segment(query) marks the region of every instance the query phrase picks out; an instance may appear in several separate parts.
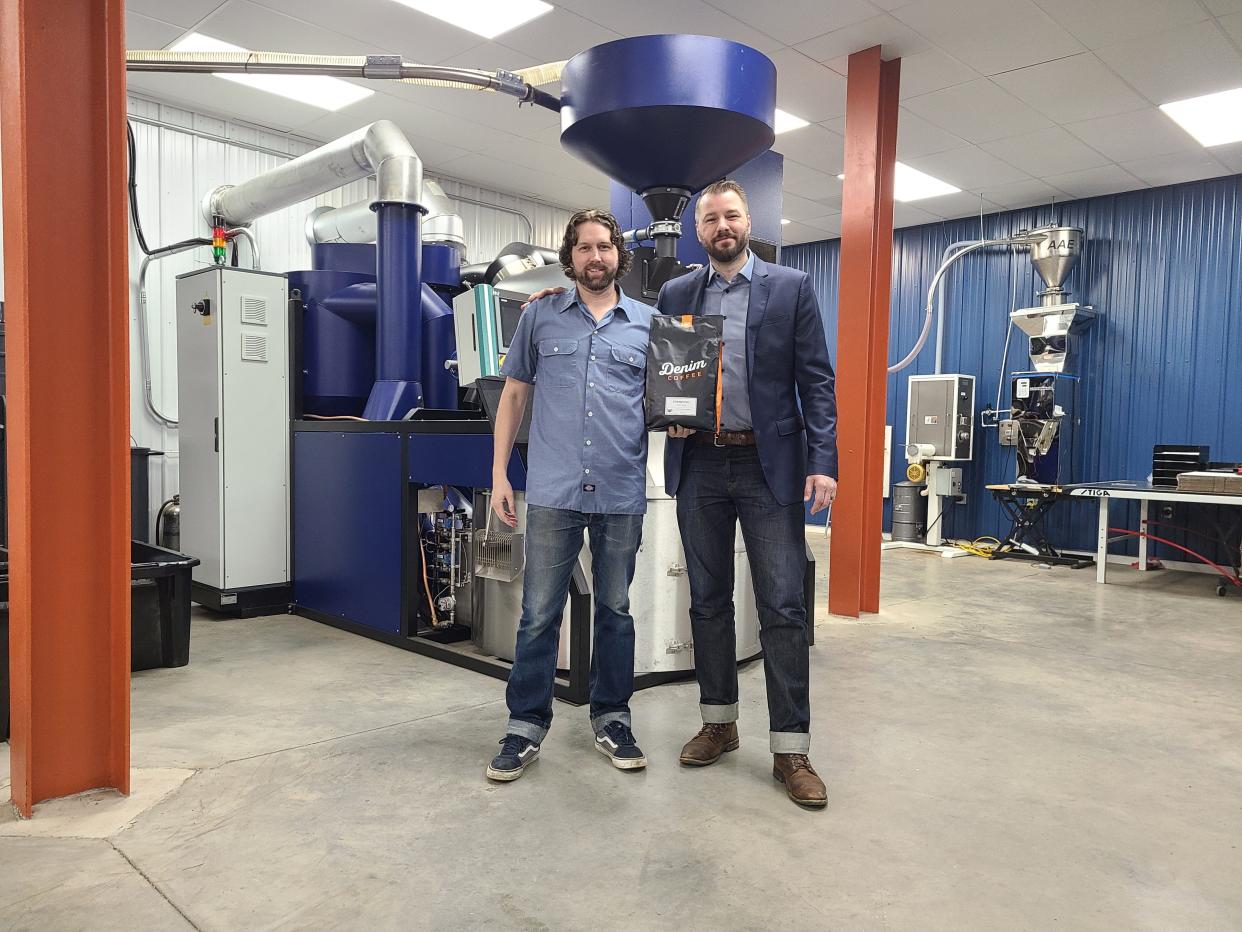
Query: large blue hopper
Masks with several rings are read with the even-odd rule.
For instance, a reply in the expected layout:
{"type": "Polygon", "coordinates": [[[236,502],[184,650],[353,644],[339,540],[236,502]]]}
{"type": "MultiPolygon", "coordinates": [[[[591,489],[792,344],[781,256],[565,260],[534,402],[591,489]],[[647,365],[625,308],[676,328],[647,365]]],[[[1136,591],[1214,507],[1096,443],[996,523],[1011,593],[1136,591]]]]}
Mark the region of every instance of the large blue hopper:
{"type": "Polygon", "coordinates": [[[650,35],[619,40],[588,49],[569,60],[562,74],[562,144],[571,152],[646,198],[656,218],[676,219],[680,214],[673,192],[683,192],[686,198],[762,153],[772,145],[777,71],[771,60],[753,48],[715,37],[688,35],[650,35]]]}

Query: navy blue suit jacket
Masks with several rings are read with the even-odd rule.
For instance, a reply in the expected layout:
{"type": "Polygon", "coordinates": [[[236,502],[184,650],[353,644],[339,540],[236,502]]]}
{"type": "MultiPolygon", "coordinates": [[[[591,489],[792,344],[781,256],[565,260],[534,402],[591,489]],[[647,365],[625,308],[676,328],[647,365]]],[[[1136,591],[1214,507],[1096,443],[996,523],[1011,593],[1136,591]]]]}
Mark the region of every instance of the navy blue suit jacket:
{"type": "MultiPolygon", "coordinates": [[[[835,377],[829,358],[817,300],[806,273],[763,261],[756,256],[748,306],[746,359],[753,427],[764,475],[775,498],[784,506],[802,501],[807,474],[819,474],[837,478],[835,377]]],[[[657,306],[662,313],[676,315],[702,313],[710,266],[668,281],[660,291],[657,306]]],[[[675,496],[680,484],[683,453],[687,441],[669,438],[666,448],[665,481],[667,493],[675,496]]]]}

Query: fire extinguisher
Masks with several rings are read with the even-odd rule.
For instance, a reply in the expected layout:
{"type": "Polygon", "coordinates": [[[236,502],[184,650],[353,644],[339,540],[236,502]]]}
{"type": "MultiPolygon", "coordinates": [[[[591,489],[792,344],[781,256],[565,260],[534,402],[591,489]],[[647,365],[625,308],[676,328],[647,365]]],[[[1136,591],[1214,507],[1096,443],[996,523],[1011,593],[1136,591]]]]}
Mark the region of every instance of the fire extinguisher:
{"type": "Polygon", "coordinates": [[[157,545],[170,550],[179,552],[180,542],[180,498],[179,494],[162,504],[158,513],[156,524],[157,545]]]}

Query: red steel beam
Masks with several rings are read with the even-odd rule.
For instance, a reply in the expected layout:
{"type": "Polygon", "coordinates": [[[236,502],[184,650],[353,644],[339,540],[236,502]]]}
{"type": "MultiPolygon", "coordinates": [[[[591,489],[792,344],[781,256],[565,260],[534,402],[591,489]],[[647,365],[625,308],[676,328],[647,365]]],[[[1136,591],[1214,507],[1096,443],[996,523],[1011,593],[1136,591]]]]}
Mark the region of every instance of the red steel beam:
{"type": "Polygon", "coordinates": [[[850,55],[848,65],[845,164],[840,261],[837,367],[838,437],[840,452],[840,491],[833,511],[829,585],[829,612],[852,617],[879,610],[883,461],[893,229],[893,186],[899,94],[900,60],[882,61],[879,46],[850,55]]]}
{"type": "Polygon", "coordinates": [[[8,375],[10,604],[12,684],[11,780],[13,801],[24,818],[42,800],[102,787],[129,793],[129,405],[124,33],[124,0],[5,0],[0,5],[0,78],[8,375]]]}

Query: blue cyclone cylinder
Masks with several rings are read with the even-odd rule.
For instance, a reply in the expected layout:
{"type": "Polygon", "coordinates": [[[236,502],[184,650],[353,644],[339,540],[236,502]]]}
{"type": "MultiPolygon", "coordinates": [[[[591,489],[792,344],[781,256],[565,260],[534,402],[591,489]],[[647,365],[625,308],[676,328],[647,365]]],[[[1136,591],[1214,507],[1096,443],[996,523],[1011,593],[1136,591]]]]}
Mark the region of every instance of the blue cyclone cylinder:
{"type": "Polygon", "coordinates": [[[422,344],[421,303],[422,298],[420,226],[422,209],[416,205],[397,203],[376,204],[377,220],[377,272],[378,298],[376,332],[376,378],[380,381],[417,383],[421,381],[422,344]]]}
{"type": "Polygon", "coordinates": [[[453,313],[451,308],[430,286],[424,285],[422,297],[423,332],[423,387],[426,407],[440,409],[455,409],[458,404],[457,390],[458,381],[454,372],[445,367],[445,362],[455,357],[456,346],[453,313]]]}
{"type": "Polygon", "coordinates": [[[660,186],[685,188],[695,193],[769,149],[774,139],[776,70],[771,60],[753,48],[716,37],[685,35],[648,35],[618,40],[588,49],[569,60],[562,74],[562,144],[576,155],[638,193],[660,186]]]}

